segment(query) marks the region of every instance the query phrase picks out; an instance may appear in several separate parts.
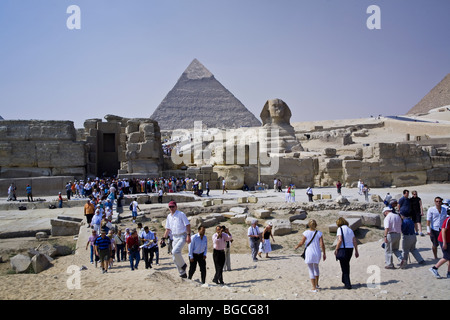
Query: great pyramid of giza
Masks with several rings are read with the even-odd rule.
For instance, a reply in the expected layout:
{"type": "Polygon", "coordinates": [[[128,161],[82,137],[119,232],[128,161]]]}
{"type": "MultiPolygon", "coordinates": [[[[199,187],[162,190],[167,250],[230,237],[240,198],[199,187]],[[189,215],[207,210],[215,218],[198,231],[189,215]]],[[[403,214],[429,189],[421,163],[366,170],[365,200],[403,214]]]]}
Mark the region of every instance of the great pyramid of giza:
{"type": "Polygon", "coordinates": [[[437,108],[445,106],[450,105],[450,74],[446,74],[448,75],[439,83],[424,97],[422,99],[419,103],[407,112],[408,115],[416,114],[426,114],[431,110],[437,108]]]}
{"type": "Polygon", "coordinates": [[[163,100],[151,116],[151,119],[158,121],[161,130],[190,129],[194,128],[194,121],[200,121],[209,128],[232,128],[260,126],[261,122],[229,91],[220,83],[208,69],[195,58],[181,76],[173,88],[163,100]]]}

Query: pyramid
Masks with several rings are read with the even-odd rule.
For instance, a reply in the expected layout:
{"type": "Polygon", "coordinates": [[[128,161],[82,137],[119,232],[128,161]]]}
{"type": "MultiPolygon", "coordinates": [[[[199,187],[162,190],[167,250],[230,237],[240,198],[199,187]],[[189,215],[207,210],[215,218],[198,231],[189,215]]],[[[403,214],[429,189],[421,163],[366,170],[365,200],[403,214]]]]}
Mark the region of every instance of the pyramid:
{"type": "Polygon", "coordinates": [[[173,88],[163,100],[151,116],[151,119],[158,121],[161,130],[188,129],[194,128],[194,121],[200,121],[209,128],[221,128],[219,129],[261,126],[261,122],[229,91],[218,81],[217,81],[212,73],[207,69],[195,58],[181,76],[173,88]]]}
{"type": "Polygon", "coordinates": [[[430,110],[444,106],[450,105],[450,74],[446,74],[448,75],[438,84],[415,106],[410,110],[406,113],[410,115],[413,114],[427,114],[430,110]]]}

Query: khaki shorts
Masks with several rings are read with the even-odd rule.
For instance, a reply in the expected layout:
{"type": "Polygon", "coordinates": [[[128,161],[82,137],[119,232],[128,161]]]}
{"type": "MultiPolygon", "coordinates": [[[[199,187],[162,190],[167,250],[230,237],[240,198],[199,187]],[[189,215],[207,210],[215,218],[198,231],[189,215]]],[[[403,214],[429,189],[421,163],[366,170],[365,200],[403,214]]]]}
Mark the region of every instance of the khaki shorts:
{"type": "Polygon", "coordinates": [[[101,262],[106,261],[108,261],[110,258],[110,250],[108,249],[102,249],[104,250],[99,250],[99,258],[101,262]]]}

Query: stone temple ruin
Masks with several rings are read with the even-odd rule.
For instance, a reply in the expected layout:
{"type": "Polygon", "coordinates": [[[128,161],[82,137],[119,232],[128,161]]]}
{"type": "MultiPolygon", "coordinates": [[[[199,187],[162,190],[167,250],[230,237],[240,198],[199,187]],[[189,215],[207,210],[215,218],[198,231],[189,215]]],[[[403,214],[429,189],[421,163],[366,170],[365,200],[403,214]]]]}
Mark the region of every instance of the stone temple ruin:
{"type": "Polygon", "coordinates": [[[219,188],[222,178],[226,180],[228,189],[239,189],[246,185],[251,188],[259,182],[271,186],[275,178],[281,179],[284,184],[295,184],[297,188],[331,186],[339,180],[344,186],[353,187],[360,178],[371,187],[404,186],[448,182],[450,177],[450,134],[448,125],[434,121],[404,121],[393,118],[358,119],[315,123],[290,123],[292,109],[282,99],[269,99],[262,108],[260,122],[243,106],[239,105],[234,124],[220,121],[225,127],[204,119],[203,107],[217,112],[219,121],[229,105],[238,101],[195,59],[151,118],[127,118],[108,114],[103,119],[89,119],[84,122],[84,128],[75,128],[72,121],[0,120],[0,195],[5,197],[9,183],[15,183],[18,189],[24,190],[27,184],[32,185],[34,195],[54,195],[63,189],[67,181],[113,175],[122,178],[140,178],[166,176],[188,177],[210,183],[210,188],[219,188]],[[163,107],[169,104],[176,109],[170,110],[183,125],[178,128],[172,123],[166,123],[163,107]],[[180,87],[189,88],[188,95],[204,98],[187,99],[180,87]],[[171,154],[164,153],[170,147],[171,154]],[[189,116],[183,114],[187,109],[189,116]]]}

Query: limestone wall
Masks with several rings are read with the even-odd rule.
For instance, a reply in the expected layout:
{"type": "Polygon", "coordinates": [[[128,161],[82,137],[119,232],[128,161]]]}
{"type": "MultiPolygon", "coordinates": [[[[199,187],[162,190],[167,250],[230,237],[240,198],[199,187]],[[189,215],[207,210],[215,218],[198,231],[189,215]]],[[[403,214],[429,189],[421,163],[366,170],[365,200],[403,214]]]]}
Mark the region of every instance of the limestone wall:
{"type": "Polygon", "coordinates": [[[44,176],[85,176],[85,168],[86,156],[84,143],[77,141],[77,135],[72,121],[8,120],[2,120],[0,123],[0,178],[18,178],[44,176]]]}

